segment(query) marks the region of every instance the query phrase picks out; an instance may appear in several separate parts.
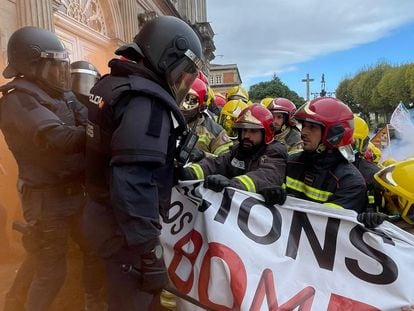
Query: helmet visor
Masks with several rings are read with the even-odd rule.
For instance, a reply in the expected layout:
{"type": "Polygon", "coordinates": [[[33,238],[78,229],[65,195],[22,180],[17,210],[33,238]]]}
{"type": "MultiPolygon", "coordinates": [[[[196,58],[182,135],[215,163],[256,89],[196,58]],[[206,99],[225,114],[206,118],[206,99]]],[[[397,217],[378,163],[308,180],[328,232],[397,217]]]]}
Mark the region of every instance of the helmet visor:
{"type": "Polygon", "coordinates": [[[245,96],[236,94],[234,95],[232,95],[228,97],[228,100],[240,100],[244,102],[245,103],[249,102],[248,101],[248,100],[245,96]]]}
{"type": "Polygon", "coordinates": [[[78,94],[80,94],[84,96],[89,96],[90,94],[90,90],[100,78],[99,74],[95,71],[86,69],[71,69],[71,83],[72,91],[78,94]]]}
{"type": "Polygon", "coordinates": [[[188,93],[183,101],[179,104],[179,108],[184,116],[187,122],[191,121],[197,116],[199,108],[199,101],[197,96],[193,94],[189,93],[188,93]]]}
{"type": "Polygon", "coordinates": [[[70,64],[69,59],[43,59],[40,66],[39,79],[51,88],[58,91],[69,91],[71,86],[70,69],[70,64]]]}
{"type": "Polygon", "coordinates": [[[185,56],[182,60],[167,73],[167,82],[172,92],[177,104],[181,103],[187,94],[193,83],[198,74],[198,72],[201,68],[201,61],[191,50],[187,50],[184,54],[185,56]]]}
{"type": "Polygon", "coordinates": [[[185,98],[179,105],[180,110],[185,111],[191,110],[195,109],[199,107],[199,101],[197,95],[196,95],[189,93],[185,96],[185,98]]]}

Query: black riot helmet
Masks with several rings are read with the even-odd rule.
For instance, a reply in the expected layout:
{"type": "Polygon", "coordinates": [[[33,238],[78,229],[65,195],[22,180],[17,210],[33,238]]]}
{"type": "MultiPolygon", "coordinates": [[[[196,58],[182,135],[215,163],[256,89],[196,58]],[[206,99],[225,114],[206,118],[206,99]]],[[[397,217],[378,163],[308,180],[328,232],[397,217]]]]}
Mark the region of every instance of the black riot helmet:
{"type": "Polygon", "coordinates": [[[78,61],[71,63],[70,67],[71,77],[71,82],[72,90],[76,95],[80,95],[84,96],[89,97],[90,93],[90,89],[94,86],[96,82],[100,79],[101,75],[97,69],[94,65],[86,61],[78,61]]]}
{"type": "Polygon", "coordinates": [[[160,16],[146,23],[140,31],[135,37],[133,43],[124,46],[118,49],[115,53],[123,56],[131,60],[138,61],[144,57],[144,63],[167,83],[173,96],[178,104],[183,100],[202,66],[202,49],[200,41],[197,35],[194,31],[187,23],[180,19],[172,16],[160,16]]]}
{"type": "Polygon", "coordinates": [[[44,29],[33,27],[23,27],[14,32],[9,39],[7,50],[8,64],[3,73],[4,78],[11,78],[19,76],[23,76],[35,82],[39,82],[47,87],[59,92],[70,90],[70,72],[69,67],[70,63],[67,51],[56,35],[54,33],[44,29]]]}

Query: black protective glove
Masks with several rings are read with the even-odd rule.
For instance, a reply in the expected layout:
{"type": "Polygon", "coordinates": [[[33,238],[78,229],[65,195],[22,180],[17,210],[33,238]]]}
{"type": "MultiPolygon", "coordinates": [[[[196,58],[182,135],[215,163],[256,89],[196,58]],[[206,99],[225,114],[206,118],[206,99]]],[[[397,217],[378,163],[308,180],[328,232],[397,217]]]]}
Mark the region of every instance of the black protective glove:
{"type": "Polygon", "coordinates": [[[208,175],[204,182],[204,187],[212,190],[216,192],[221,192],[224,188],[232,185],[232,181],[228,178],[222,175],[217,174],[217,175],[208,175]]]}
{"type": "Polygon", "coordinates": [[[192,162],[198,162],[202,160],[205,156],[204,152],[198,148],[196,147],[194,147],[189,157],[189,161],[192,162]]]}
{"type": "Polygon", "coordinates": [[[277,186],[273,186],[271,187],[265,188],[257,193],[262,194],[265,200],[266,204],[272,205],[276,204],[281,205],[285,203],[287,197],[287,193],[286,191],[283,187],[277,186]]]}
{"type": "Polygon", "coordinates": [[[157,294],[167,285],[169,281],[168,274],[164,261],[163,256],[163,249],[159,241],[151,250],[141,255],[141,260],[135,265],[126,264],[122,264],[120,268],[121,268],[122,272],[130,274],[136,278],[138,282],[138,288],[143,291],[153,294],[157,294]]]}
{"type": "Polygon", "coordinates": [[[180,166],[175,169],[175,173],[177,177],[177,181],[180,180],[192,180],[197,179],[194,172],[191,168],[187,167],[185,168],[181,166],[180,166]]]}
{"type": "Polygon", "coordinates": [[[367,212],[363,212],[365,213],[358,214],[357,219],[359,222],[363,223],[366,228],[371,229],[372,229],[378,226],[383,223],[384,220],[388,220],[389,216],[383,213],[367,212]]]}

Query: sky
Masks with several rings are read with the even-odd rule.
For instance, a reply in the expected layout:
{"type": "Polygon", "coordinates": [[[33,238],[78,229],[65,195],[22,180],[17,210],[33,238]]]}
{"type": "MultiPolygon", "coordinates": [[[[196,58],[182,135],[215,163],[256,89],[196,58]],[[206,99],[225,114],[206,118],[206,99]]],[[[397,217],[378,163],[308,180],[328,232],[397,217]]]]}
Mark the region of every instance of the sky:
{"type": "Polygon", "coordinates": [[[292,90],[306,99],[306,84],[300,81],[308,74],[315,80],[310,85],[310,92],[321,92],[321,75],[325,76],[326,91],[334,91],[342,80],[347,77],[353,77],[358,71],[369,66],[374,66],[380,61],[386,61],[393,65],[414,62],[414,0],[259,0],[255,1],[245,0],[207,0],[207,18],[215,32],[214,41],[216,47],[214,64],[237,64],[244,86],[248,89],[251,85],[264,81],[270,81],[274,73],[292,90]]]}

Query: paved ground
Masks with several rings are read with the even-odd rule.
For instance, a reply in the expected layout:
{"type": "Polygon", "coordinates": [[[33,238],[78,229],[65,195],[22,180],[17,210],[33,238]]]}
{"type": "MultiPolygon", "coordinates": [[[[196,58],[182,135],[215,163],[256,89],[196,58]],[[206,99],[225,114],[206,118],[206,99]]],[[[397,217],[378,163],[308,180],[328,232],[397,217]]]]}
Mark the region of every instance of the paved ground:
{"type": "MultiPolygon", "coordinates": [[[[82,261],[80,251],[74,248],[69,252],[68,271],[66,281],[51,309],[51,311],[78,311],[82,310],[83,304],[83,294],[81,282],[81,272],[80,272],[82,261]]],[[[24,253],[18,243],[13,243],[12,246],[14,247],[12,251],[8,251],[9,256],[0,258],[0,310],[3,310],[5,295],[13,281],[17,270],[23,258],[24,253]]]]}

